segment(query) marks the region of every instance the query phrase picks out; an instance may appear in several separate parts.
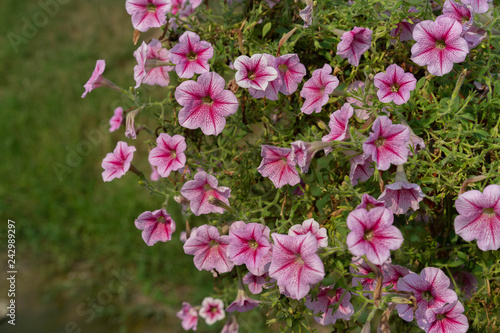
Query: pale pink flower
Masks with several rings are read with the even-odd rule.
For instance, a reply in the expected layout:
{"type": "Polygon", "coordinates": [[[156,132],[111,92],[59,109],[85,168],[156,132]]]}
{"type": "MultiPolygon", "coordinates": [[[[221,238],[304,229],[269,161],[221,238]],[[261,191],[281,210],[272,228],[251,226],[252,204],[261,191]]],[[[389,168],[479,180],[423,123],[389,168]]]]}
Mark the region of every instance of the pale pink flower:
{"type": "Polygon", "coordinates": [[[291,154],[293,159],[298,165],[302,173],[307,173],[312,159],[317,152],[322,149],[329,150],[332,144],[319,141],[310,142],[306,142],[299,140],[291,143],[292,150],[291,154]]]}
{"type": "Polygon", "coordinates": [[[413,272],[406,268],[398,265],[393,265],[389,263],[385,263],[382,267],[383,277],[383,285],[388,287],[392,285],[392,288],[397,290],[397,284],[400,278],[405,276],[413,272]]]}
{"type": "Polygon", "coordinates": [[[260,266],[263,259],[271,249],[271,246],[269,240],[270,229],[264,225],[256,223],[249,223],[243,228],[233,228],[229,233],[229,242],[228,255],[233,262],[237,265],[245,264],[249,271],[255,273],[260,266]]]}
{"type": "Polygon", "coordinates": [[[487,31],[484,29],[479,28],[472,26],[467,30],[463,36],[467,43],[469,48],[469,50],[471,50],[479,45],[487,36],[487,31]]]}
{"type": "Polygon", "coordinates": [[[150,179],[151,181],[155,181],[155,182],[160,180],[161,177],[160,176],[157,170],[157,167],[151,165],[152,171],[150,175],[150,179]]]}
{"type": "MultiPolygon", "coordinates": [[[[257,99],[265,97],[271,100],[278,100],[278,95],[280,91],[283,82],[279,74],[275,79],[269,82],[265,90],[260,90],[250,87],[248,91],[252,97],[257,99]]],[[[263,57],[265,57],[268,65],[274,68],[278,73],[278,68],[276,64],[276,58],[269,54],[263,54],[263,57]]],[[[234,64],[233,67],[234,70],[234,64]]]]}
{"type": "MultiPolygon", "coordinates": [[[[413,292],[417,302],[418,308],[415,313],[415,316],[420,327],[423,328],[426,319],[425,315],[427,310],[433,308],[438,308],[443,306],[447,303],[451,303],[457,301],[457,296],[455,292],[449,288],[450,284],[450,280],[440,269],[432,267],[427,267],[422,270],[420,276],[415,273],[411,273],[399,279],[397,286],[397,290],[402,291],[413,292]]],[[[412,306],[408,304],[398,304],[397,309],[399,316],[406,321],[412,321],[414,317],[414,313],[412,306]]]]}
{"type": "Polygon", "coordinates": [[[350,159],[350,180],[352,185],[357,185],[359,181],[363,182],[368,180],[373,175],[374,171],[374,165],[373,167],[371,156],[364,153],[362,153],[355,156],[350,159]]]}
{"type": "Polygon", "coordinates": [[[230,316],[223,328],[221,332],[222,333],[238,333],[239,329],[239,325],[236,320],[235,316],[230,316]]]}
{"type": "Polygon", "coordinates": [[[249,272],[244,276],[243,281],[243,283],[247,285],[249,290],[252,294],[258,294],[262,292],[263,288],[263,287],[266,283],[266,274],[259,276],[255,275],[250,272],[249,272]]]}
{"type": "Polygon", "coordinates": [[[198,270],[205,270],[209,271],[215,269],[220,273],[230,272],[234,266],[234,263],[227,257],[227,251],[229,244],[229,236],[220,236],[218,229],[213,226],[203,225],[192,229],[190,237],[186,241],[183,246],[184,252],[187,254],[194,255],[194,264],[198,270]]]}
{"type": "Polygon", "coordinates": [[[361,81],[355,81],[349,85],[347,89],[347,92],[355,93],[360,99],[352,97],[346,97],[346,101],[352,105],[358,106],[354,110],[357,118],[363,120],[367,120],[370,116],[371,113],[369,109],[365,109],[365,104],[371,107],[373,104],[372,99],[373,99],[372,95],[365,95],[364,87],[365,83],[361,81]]]}
{"type": "Polygon", "coordinates": [[[399,229],[393,226],[394,217],[391,211],[382,207],[377,207],[368,211],[365,209],[357,209],[351,212],[347,218],[347,228],[351,231],[348,235],[346,241],[349,250],[353,255],[358,256],[366,255],[369,261],[377,265],[382,265],[390,256],[390,250],[396,250],[400,248],[403,242],[403,237],[399,229]]]}
{"type": "Polygon", "coordinates": [[[269,83],[277,78],[278,76],[277,70],[273,67],[274,64],[268,64],[268,58],[262,54],[255,54],[250,58],[245,55],[239,56],[234,63],[234,67],[237,71],[235,75],[236,84],[243,88],[253,88],[253,89],[265,91],[269,83]]]}
{"type": "Polygon", "coordinates": [[[337,288],[333,285],[327,287],[321,286],[315,300],[314,301],[310,295],[307,296],[305,304],[308,309],[313,310],[314,314],[322,313],[322,316],[314,316],[315,321],[324,326],[334,324],[339,319],[349,320],[354,313],[354,309],[350,301],[351,297],[351,293],[341,288],[337,288]],[[337,311],[333,312],[333,307],[338,305],[337,311]]]}
{"type": "Polygon", "coordinates": [[[286,95],[290,95],[297,90],[298,85],[306,74],[306,70],[304,65],[300,63],[300,60],[297,54],[286,54],[276,58],[275,66],[277,69],[278,76],[280,77],[282,84],[280,88],[280,92],[286,95]]]}
{"type": "MultiPolygon", "coordinates": [[[[177,15],[170,17],[168,21],[169,27],[175,31],[176,31],[179,26],[177,17],[178,18],[184,20],[188,19],[195,11],[192,5],[193,4],[189,4],[185,3],[185,6],[181,7],[177,12],[177,15]]],[[[187,24],[188,27],[192,29],[193,28],[191,25],[187,24]]]]}
{"type": "Polygon", "coordinates": [[[97,60],[95,68],[91,76],[84,86],[85,91],[80,98],[85,98],[87,94],[91,92],[92,90],[102,86],[118,91],[121,89],[112,82],[106,78],[102,76],[105,69],[105,60],[97,60]]]}
{"type": "Polygon", "coordinates": [[[221,133],[225,126],[226,122],[225,118],[230,115],[236,113],[239,104],[235,95],[229,90],[224,90],[225,81],[219,74],[212,72],[200,74],[196,82],[191,80],[183,82],[176,88],[175,97],[178,103],[183,106],[178,115],[180,125],[187,128],[192,129],[200,128],[205,135],[217,135],[221,133]]]}
{"type": "Polygon", "coordinates": [[[280,188],[287,184],[294,186],[300,182],[300,178],[298,172],[295,167],[296,163],[291,153],[293,149],[287,148],[283,148],[267,145],[262,145],[262,149],[261,153],[262,159],[261,163],[257,170],[263,177],[267,177],[272,181],[276,188],[280,188]]]}
{"type": "Polygon", "coordinates": [[[126,10],[128,14],[132,16],[132,22],[134,29],[144,32],[151,28],[155,28],[160,27],[166,23],[166,16],[171,7],[171,0],[126,0],[126,10]]]}
{"type": "Polygon", "coordinates": [[[361,55],[369,49],[371,44],[372,36],[372,30],[366,28],[354,27],[354,29],[350,31],[344,33],[341,38],[341,42],[337,46],[337,55],[343,58],[347,58],[349,63],[354,66],[358,66],[361,58],[361,55]]]}
{"type": "MultiPolygon", "coordinates": [[[[333,112],[330,116],[329,126],[330,128],[330,133],[322,138],[322,142],[340,141],[344,140],[348,135],[347,131],[349,119],[353,116],[354,111],[352,107],[349,103],[344,103],[340,110],[333,112]]],[[[325,155],[332,151],[334,149],[330,147],[325,148],[325,155]]]]}
{"type": "Polygon", "coordinates": [[[227,307],[225,311],[228,312],[235,312],[233,311],[241,312],[245,312],[253,309],[258,306],[260,302],[249,297],[243,289],[239,289],[238,291],[237,298],[227,307]]]}
{"type": "Polygon", "coordinates": [[[419,185],[413,183],[405,182],[396,182],[391,184],[385,185],[384,192],[379,196],[378,200],[384,201],[388,209],[389,209],[395,214],[405,214],[411,208],[415,211],[419,209],[419,202],[422,201],[425,196],[421,189],[419,185]]]}
{"type": "Polygon", "coordinates": [[[339,81],[336,76],[330,75],[332,73],[332,69],[330,65],[326,64],[320,69],[316,69],[313,73],[311,78],[304,84],[300,94],[301,97],[305,98],[304,104],[301,108],[301,113],[310,114],[314,112],[319,113],[324,105],[329,101],[329,96],[335,89],[339,85],[339,81]]]}
{"type": "Polygon", "coordinates": [[[158,167],[157,171],[161,177],[168,177],[171,172],[184,168],[186,161],[186,157],[184,153],[186,146],[185,138],[180,135],[175,135],[172,137],[165,133],[161,133],[156,140],[157,146],[150,151],[148,159],[151,165],[158,167]]]}
{"type": "Polygon", "coordinates": [[[368,211],[376,207],[385,207],[385,203],[382,201],[380,201],[365,193],[362,196],[362,198],[361,203],[354,209],[365,209],[368,211]]]}
{"type": "Polygon", "coordinates": [[[181,324],[184,330],[189,330],[191,329],[195,331],[197,330],[198,317],[198,313],[196,309],[188,303],[183,301],[182,305],[182,309],[178,312],[177,312],[176,316],[182,320],[182,324],[181,324]]]}
{"type": "Polygon", "coordinates": [[[458,196],[455,206],[459,214],[454,221],[455,232],[465,240],[470,241],[477,239],[477,247],[483,251],[496,250],[500,249],[500,185],[489,185],[484,189],[483,193],[477,190],[468,191],[458,196]]]}
{"type": "Polygon", "coordinates": [[[149,211],[143,212],[135,221],[135,225],[139,230],[143,230],[142,237],[145,242],[148,246],[151,246],[158,242],[165,242],[171,240],[172,233],[176,231],[176,225],[169,214],[164,209],[160,209],[153,212],[149,211]]]}
{"type": "Polygon", "coordinates": [[[277,285],[285,288],[291,298],[298,299],[302,299],[309,293],[311,285],[319,282],[323,279],[325,275],[323,262],[316,253],[318,247],[318,243],[315,236],[309,232],[305,235],[291,236],[273,233],[272,237],[274,241],[273,254],[270,268],[269,269],[269,276],[277,281],[277,285]]]}
{"type": "Polygon", "coordinates": [[[313,2],[311,1],[304,9],[300,10],[299,15],[304,21],[304,25],[303,26],[304,28],[308,28],[312,23],[313,9],[313,2]]]}
{"type": "Polygon", "coordinates": [[[113,132],[117,130],[121,125],[121,124],[123,121],[123,110],[121,107],[117,107],[114,111],[114,115],[110,118],[109,123],[110,127],[109,132],[113,132]]]}
{"type": "Polygon", "coordinates": [[[167,49],[162,47],[161,42],[153,38],[149,44],[142,42],[141,46],[133,53],[138,63],[134,68],[134,78],[136,82],[135,88],[138,88],[141,84],[154,85],[158,85],[164,87],[168,86],[170,79],[168,72],[173,70],[174,66],[168,66],[169,57],[169,53],[167,49]]]}
{"type": "Polygon", "coordinates": [[[223,213],[224,209],[209,203],[209,198],[213,197],[223,202],[229,206],[229,200],[231,189],[223,186],[218,186],[218,181],[214,176],[210,175],[203,171],[196,173],[193,180],[186,182],[181,189],[181,195],[190,201],[190,207],[193,214],[198,215],[212,213],[223,213]]]}
{"type": "Polygon", "coordinates": [[[478,13],[486,13],[489,9],[489,7],[488,2],[492,2],[492,0],[461,0],[463,4],[470,5],[473,12],[478,13]]]}
{"type": "MultiPolygon", "coordinates": [[[[417,18],[412,17],[408,17],[413,23],[409,23],[407,19],[403,19],[400,23],[397,24],[397,28],[394,29],[390,31],[390,36],[393,37],[397,37],[399,34],[399,38],[400,42],[408,41],[409,40],[413,40],[412,33],[413,35],[413,30],[416,24],[417,23],[421,22],[421,20],[417,18]]],[[[418,11],[415,7],[411,7],[408,11],[408,13],[417,13],[418,11]]]]}
{"type": "Polygon", "coordinates": [[[410,92],[415,89],[417,81],[412,73],[405,73],[403,69],[395,64],[388,66],[385,73],[379,73],[374,76],[374,85],[378,88],[377,95],[379,99],[382,103],[388,103],[392,101],[397,105],[405,104],[410,99],[410,92]]]}
{"type": "MultiPolygon", "coordinates": [[[[352,287],[356,287],[360,284],[363,288],[363,290],[370,291],[374,291],[376,284],[375,274],[368,275],[371,273],[374,273],[373,269],[368,265],[362,257],[353,257],[351,261],[351,265],[349,267],[351,274],[356,275],[352,277],[352,287]],[[358,277],[363,276],[365,277],[358,277]]],[[[364,293],[371,298],[373,298],[373,293],[364,293]]],[[[385,262],[382,266],[377,265],[382,271],[382,267],[386,265],[389,262],[385,262]]]]}
{"type": "Polygon", "coordinates": [[[446,0],[443,6],[443,15],[454,19],[462,25],[462,32],[466,32],[473,24],[473,15],[469,7],[458,3],[453,0],[446,0]]]}
{"type": "Polygon", "coordinates": [[[408,145],[410,137],[410,131],[405,125],[393,125],[391,120],[385,116],[379,116],[374,122],[372,126],[372,131],[367,139],[363,144],[363,150],[365,154],[372,156],[372,160],[376,162],[378,170],[387,170],[391,164],[398,165],[405,163],[407,161],[408,151],[408,145]]]}
{"type": "Polygon", "coordinates": [[[456,301],[452,303],[447,304],[442,307],[428,309],[425,314],[426,319],[424,329],[426,333],[464,333],[468,331],[469,326],[467,317],[463,314],[464,308],[461,302],[456,301]]]}
{"type": "Polygon", "coordinates": [[[421,22],[415,26],[413,33],[413,37],[417,43],[413,45],[411,51],[412,55],[411,60],[421,66],[428,65],[427,69],[432,75],[441,76],[448,73],[452,70],[454,63],[459,63],[465,60],[469,50],[467,43],[464,38],[460,37],[462,30],[462,25],[450,17],[440,16],[434,21],[427,20],[421,22]]]}
{"type": "Polygon", "coordinates": [[[136,150],[135,146],[128,146],[126,142],[119,141],[116,147],[112,153],[108,153],[106,157],[102,160],[102,168],[105,170],[102,172],[103,180],[106,182],[113,180],[115,178],[121,178],[130,168],[133,155],[136,150]]]}
{"type": "Polygon", "coordinates": [[[206,320],[207,325],[211,325],[216,322],[225,318],[224,304],[222,300],[218,299],[215,299],[211,297],[205,297],[203,301],[202,300],[202,305],[199,311],[199,315],[206,320]]]}
{"type": "Polygon", "coordinates": [[[313,219],[308,219],[301,224],[297,224],[292,226],[288,231],[288,235],[292,236],[303,235],[308,233],[312,233],[316,238],[318,243],[318,247],[328,247],[328,237],[326,228],[320,228],[320,224],[313,219]]]}
{"type": "Polygon", "coordinates": [[[195,74],[201,74],[209,72],[208,60],[213,57],[213,46],[208,42],[204,41],[200,41],[200,38],[195,32],[185,31],[179,39],[179,43],[174,46],[170,51],[169,58],[172,63],[176,64],[175,69],[179,77],[184,78],[191,78],[195,74]]]}

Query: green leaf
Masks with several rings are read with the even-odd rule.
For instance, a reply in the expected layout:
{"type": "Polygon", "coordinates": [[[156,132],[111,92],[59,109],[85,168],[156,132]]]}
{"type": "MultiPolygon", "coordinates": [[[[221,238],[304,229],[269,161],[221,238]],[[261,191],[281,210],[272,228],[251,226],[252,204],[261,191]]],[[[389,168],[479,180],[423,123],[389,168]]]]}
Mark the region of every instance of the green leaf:
{"type": "Polygon", "coordinates": [[[418,81],[416,85],[415,91],[417,91],[421,89],[425,83],[426,78],[425,77],[425,76],[418,80],[418,81]]]}
{"type": "Polygon", "coordinates": [[[270,30],[272,26],[272,24],[273,23],[269,22],[265,24],[262,29],[262,38],[266,37],[265,36],[270,30]]]}

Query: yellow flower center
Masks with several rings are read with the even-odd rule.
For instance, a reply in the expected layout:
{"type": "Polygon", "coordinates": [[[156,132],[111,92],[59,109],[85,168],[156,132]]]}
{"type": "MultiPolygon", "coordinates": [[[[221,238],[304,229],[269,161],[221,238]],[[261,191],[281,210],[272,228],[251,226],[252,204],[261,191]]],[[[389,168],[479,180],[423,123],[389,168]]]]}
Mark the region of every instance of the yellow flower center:
{"type": "Polygon", "coordinates": [[[149,12],[155,12],[157,7],[153,3],[149,3],[147,6],[148,13],[149,12]]]}
{"type": "Polygon", "coordinates": [[[374,143],[376,147],[380,147],[384,145],[386,140],[386,138],[380,137],[374,141],[374,143]]]}
{"type": "Polygon", "coordinates": [[[187,60],[193,61],[197,59],[197,53],[196,53],[193,51],[189,51],[186,56],[189,59],[187,60]]]}
{"type": "Polygon", "coordinates": [[[435,45],[438,49],[442,50],[446,48],[446,45],[444,40],[437,40],[435,44],[435,45]]]}
{"type": "Polygon", "coordinates": [[[367,241],[371,241],[374,237],[374,232],[373,230],[369,230],[364,233],[364,239],[367,241]]]}

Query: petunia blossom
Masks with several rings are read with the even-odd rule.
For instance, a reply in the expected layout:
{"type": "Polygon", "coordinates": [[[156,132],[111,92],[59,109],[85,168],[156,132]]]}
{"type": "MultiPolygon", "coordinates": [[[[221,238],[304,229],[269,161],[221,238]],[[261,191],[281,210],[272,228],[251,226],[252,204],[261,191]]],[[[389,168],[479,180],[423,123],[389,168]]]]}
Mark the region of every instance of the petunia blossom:
{"type": "Polygon", "coordinates": [[[468,331],[469,326],[467,317],[463,313],[465,309],[460,301],[456,301],[452,303],[447,304],[442,307],[428,309],[425,314],[426,322],[424,329],[426,333],[464,333],[468,331]]]}
{"type": "Polygon", "coordinates": [[[394,102],[397,106],[406,103],[410,97],[410,92],[415,89],[417,81],[412,73],[405,73],[403,69],[395,64],[388,66],[385,73],[377,73],[374,77],[374,85],[378,88],[377,95],[380,101],[384,103],[394,102]]]}
{"type": "Polygon", "coordinates": [[[224,90],[225,81],[219,74],[212,72],[200,74],[196,82],[191,80],[183,82],[176,88],[175,97],[178,103],[183,106],[178,115],[180,125],[187,128],[192,129],[200,128],[205,135],[219,135],[223,130],[226,123],[226,117],[236,113],[239,105],[236,96],[229,90],[224,90]]]}
{"type": "MultiPolygon", "coordinates": [[[[419,276],[415,273],[411,273],[399,279],[397,285],[397,290],[402,291],[413,292],[417,302],[418,308],[415,313],[415,316],[420,327],[423,328],[425,322],[427,309],[443,307],[447,303],[451,303],[457,301],[457,294],[451,289],[449,289],[450,283],[450,279],[446,276],[442,270],[432,267],[426,267],[421,272],[419,276]]],[[[410,322],[414,319],[414,311],[412,306],[408,304],[398,304],[397,309],[399,316],[406,321],[410,322]]]]}
{"type": "MultiPolygon", "coordinates": [[[[329,126],[330,128],[330,133],[327,135],[322,137],[322,142],[340,141],[344,140],[348,134],[347,132],[349,119],[353,116],[354,109],[352,107],[349,103],[344,103],[340,110],[333,112],[330,116],[329,126]]],[[[330,146],[329,148],[325,148],[325,154],[327,154],[333,150],[330,146]]]]}
{"type": "Polygon", "coordinates": [[[127,0],[125,5],[127,13],[132,16],[132,22],[134,29],[144,32],[152,28],[160,27],[166,23],[166,16],[171,8],[171,0],[127,0]]]}
{"type": "Polygon", "coordinates": [[[477,239],[477,247],[483,251],[496,250],[500,249],[500,185],[489,185],[484,189],[483,193],[477,190],[468,191],[458,196],[455,206],[459,214],[454,221],[455,232],[465,240],[470,242],[477,239]]]}
{"type": "Polygon", "coordinates": [[[458,3],[453,0],[446,0],[443,6],[443,15],[454,19],[462,25],[462,35],[472,26],[473,22],[473,15],[471,11],[470,7],[458,3]]]}
{"type": "Polygon", "coordinates": [[[221,236],[217,228],[213,226],[203,225],[192,229],[190,237],[186,241],[183,246],[184,252],[187,254],[194,255],[194,264],[198,270],[205,270],[209,271],[215,269],[220,273],[230,272],[234,266],[234,263],[227,257],[227,249],[229,245],[229,236],[221,236]]]}
{"type": "Polygon", "coordinates": [[[302,299],[309,293],[311,285],[319,282],[325,277],[324,264],[316,253],[318,247],[318,243],[315,236],[309,232],[305,235],[291,236],[273,233],[272,237],[274,241],[273,255],[269,272],[269,276],[277,281],[277,285],[285,288],[290,297],[296,299],[302,299]]]}
{"type": "Polygon", "coordinates": [[[379,116],[374,122],[372,126],[372,131],[367,139],[363,144],[363,150],[366,155],[371,155],[372,159],[376,163],[379,170],[387,170],[391,164],[399,165],[404,163],[407,161],[408,151],[408,145],[410,137],[410,131],[405,125],[394,125],[388,117],[384,116],[379,116]]]}
{"type": "Polygon", "coordinates": [[[260,266],[263,259],[271,249],[271,245],[269,241],[270,228],[266,226],[258,223],[249,223],[243,228],[233,228],[229,233],[229,242],[228,255],[233,262],[237,265],[245,264],[250,272],[255,273],[260,266]]]}
{"type": "Polygon", "coordinates": [[[173,70],[174,66],[169,66],[169,53],[167,49],[162,47],[161,42],[153,38],[149,45],[144,42],[141,45],[134,53],[134,57],[136,58],[138,64],[134,68],[134,78],[136,82],[135,88],[138,88],[141,84],[154,85],[158,85],[164,87],[168,86],[170,79],[168,72],[173,70]]]}
{"type": "Polygon", "coordinates": [[[197,330],[198,316],[198,311],[190,304],[186,302],[182,302],[182,309],[178,312],[177,312],[176,316],[182,320],[181,324],[184,330],[189,330],[191,329],[195,331],[197,330]]]}
{"type": "Polygon", "coordinates": [[[417,43],[412,46],[411,51],[412,55],[411,60],[421,66],[428,66],[427,69],[430,73],[437,76],[441,76],[448,73],[452,70],[454,63],[459,63],[464,61],[469,51],[467,43],[465,39],[461,37],[462,27],[460,23],[450,17],[440,16],[434,21],[427,20],[421,22],[415,26],[413,33],[413,37],[417,43]]]}
{"type": "Polygon", "coordinates": [[[304,22],[303,28],[307,28],[312,24],[313,18],[313,1],[309,1],[305,8],[299,11],[299,15],[302,19],[304,22]]]}
{"type": "Polygon", "coordinates": [[[262,292],[263,288],[266,283],[266,278],[267,274],[264,274],[260,276],[255,275],[250,272],[248,272],[243,278],[243,283],[247,285],[249,290],[252,294],[259,294],[262,292]]]}
{"type": "Polygon", "coordinates": [[[194,179],[189,181],[184,184],[180,192],[183,197],[190,201],[190,207],[193,214],[198,215],[212,213],[224,213],[224,208],[213,205],[209,202],[209,198],[213,197],[223,202],[229,206],[229,200],[231,189],[223,186],[218,186],[218,181],[214,176],[210,175],[203,171],[199,171],[194,177],[194,179]]]}
{"type": "Polygon", "coordinates": [[[151,246],[158,242],[165,242],[171,240],[172,234],[176,229],[176,225],[169,214],[164,209],[160,209],[153,212],[147,211],[141,214],[135,221],[135,225],[139,230],[143,230],[142,237],[145,242],[148,246],[151,246]]]}
{"type": "Polygon", "coordinates": [[[302,173],[307,173],[312,159],[319,150],[324,149],[331,149],[331,144],[327,142],[318,141],[310,142],[306,142],[299,140],[291,143],[292,150],[291,154],[292,158],[298,165],[302,173]]]}
{"type": "Polygon", "coordinates": [[[95,68],[91,76],[84,86],[85,91],[80,98],[85,98],[87,94],[93,90],[99,87],[106,87],[118,91],[121,89],[112,82],[106,78],[102,76],[105,69],[105,60],[97,60],[95,68]]]}
{"type": "Polygon", "coordinates": [[[352,185],[357,185],[359,181],[363,182],[368,180],[373,175],[374,171],[374,167],[372,161],[371,156],[364,153],[362,153],[350,158],[350,173],[349,177],[352,185]]]}
{"type": "MultiPolygon", "coordinates": [[[[417,23],[421,22],[421,19],[416,18],[412,17],[408,17],[408,19],[404,19],[398,23],[396,28],[390,31],[390,37],[396,37],[399,35],[400,42],[408,41],[413,39],[412,35],[414,28],[417,23]],[[411,20],[411,23],[407,20],[411,20]]],[[[408,13],[416,13],[419,11],[413,6],[409,8],[408,13]]]]}
{"type": "Polygon", "coordinates": [[[116,178],[121,178],[130,168],[133,155],[136,150],[135,146],[128,146],[126,142],[119,141],[116,147],[112,153],[108,153],[103,160],[101,165],[104,170],[102,173],[103,179],[106,183],[116,178]]]}
{"type": "MultiPolygon", "coordinates": [[[[279,75],[273,80],[269,81],[267,87],[263,90],[253,88],[251,87],[247,89],[252,97],[257,99],[265,97],[272,101],[278,100],[278,95],[280,91],[283,82],[281,76],[279,75]]],[[[263,57],[266,57],[267,65],[272,67],[278,72],[277,62],[275,57],[269,54],[263,54],[263,57]]],[[[234,70],[234,64],[233,67],[234,70]]]]}
{"type": "Polygon", "coordinates": [[[233,311],[241,312],[245,312],[253,309],[258,306],[260,302],[249,297],[248,296],[244,290],[245,289],[238,289],[238,291],[237,298],[227,307],[225,311],[228,312],[235,312],[233,311]]]}
{"type": "Polygon", "coordinates": [[[397,284],[400,278],[405,276],[413,272],[408,269],[408,268],[397,265],[393,265],[389,263],[385,263],[382,267],[383,277],[383,285],[397,290],[397,284]]]}
{"type": "Polygon", "coordinates": [[[371,94],[365,95],[365,83],[361,81],[355,81],[349,85],[346,91],[358,96],[354,97],[347,97],[346,101],[352,105],[357,106],[354,109],[356,117],[362,120],[366,120],[370,117],[371,113],[374,113],[371,108],[366,108],[366,105],[370,107],[373,105],[373,98],[371,94]]]}
{"type": "Polygon", "coordinates": [[[362,196],[362,198],[361,203],[354,209],[365,209],[368,211],[372,210],[373,208],[380,207],[385,207],[385,203],[382,201],[380,201],[365,193],[362,196]]]}
{"type": "Polygon", "coordinates": [[[354,27],[354,29],[350,31],[344,33],[341,38],[341,42],[337,46],[337,55],[343,58],[347,58],[349,63],[354,66],[358,66],[361,58],[361,55],[369,49],[371,44],[372,36],[372,30],[368,29],[369,28],[354,27]]]}
{"type": "Polygon", "coordinates": [[[110,127],[109,132],[113,132],[117,130],[121,125],[123,121],[123,108],[119,107],[117,107],[114,111],[114,113],[112,117],[110,118],[109,123],[110,127]]]}
{"type": "Polygon", "coordinates": [[[239,331],[239,325],[237,321],[235,316],[231,315],[227,321],[226,322],[221,332],[222,333],[238,333],[239,331]]]}
{"type": "Polygon", "coordinates": [[[390,250],[395,250],[400,248],[403,242],[403,237],[399,229],[392,225],[394,220],[392,212],[385,208],[381,207],[376,207],[369,211],[365,209],[357,209],[351,212],[347,218],[347,228],[351,231],[347,236],[346,242],[349,250],[353,255],[358,256],[366,255],[369,261],[377,265],[382,265],[390,256],[390,250]]]}
{"type": "Polygon", "coordinates": [[[488,35],[486,30],[472,26],[465,32],[463,36],[466,41],[469,48],[469,50],[471,50],[478,46],[488,35]]]}
{"type": "Polygon", "coordinates": [[[169,56],[170,61],[176,65],[175,68],[176,72],[180,78],[191,78],[195,74],[201,74],[209,72],[209,67],[208,62],[213,56],[213,46],[208,42],[204,41],[200,41],[200,37],[195,33],[190,31],[186,31],[180,36],[179,41],[170,51],[169,56]]]}
{"type": "Polygon", "coordinates": [[[225,318],[224,304],[222,300],[218,299],[215,299],[211,297],[205,297],[203,301],[202,300],[202,305],[199,311],[199,315],[206,320],[207,325],[211,325],[216,322],[225,318]]]}
{"type": "Polygon", "coordinates": [[[309,294],[306,299],[305,306],[316,314],[321,314],[321,316],[314,316],[314,319],[320,324],[324,326],[334,324],[339,319],[349,320],[354,313],[354,308],[350,301],[351,299],[351,293],[341,288],[337,288],[333,285],[327,287],[323,286],[320,287],[317,296],[314,300],[309,294]],[[333,307],[338,305],[338,307],[335,312],[333,307]]]}
{"type": "Polygon", "coordinates": [[[257,170],[264,177],[268,177],[273,183],[276,188],[280,188],[287,184],[294,186],[300,182],[300,177],[295,167],[296,163],[291,153],[293,149],[287,148],[283,148],[267,145],[262,145],[261,157],[263,158],[257,170]]]}
{"type": "Polygon", "coordinates": [[[171,136],[165,133],[161,133],[156,140],[157,146],[150,151],[148,159],[150,164],[157,167],[157,171],[161,177],[168,177],[171,172],[177,170],[184,168],[186,161],[186,157],[184,153],[186,146],[185,138],[180,135],[171,136]]]}
{"type": "Polygon", "coordinates": [[[292,236],[303,235],[308,233],[312,233],[316,238],[318,243],[318,247],[328,247],[328,237],[326,228],[320,228],[320,224],[313,219],[307,219],[301,224],[297,224],[292,226],[288,231],[288,235],[292,236]]]}
{"type": "Polygon", "coordinates": [[[300,61],[299,57],[295,54],[286,54],[276,58],[275,66],[277,67],[277,71],[278,75],[281,79],[282,84],[280,88],[280,92],[286,95],[290,95],[297,90],[298,85],[306,74],[306,70],[304,65],[300,61]]]}
{"type": "Polygon", "coordinates": [[[491,0],[461,0],[463,4],[470,5],[473,12],[480,14],[481,13],[485,13],[489,10],[489,6],[488,3],[493,1],[491,0]]]}
{"type": "Polygon", "coordinates": [[[304,85],[300,93],[301,97],[306,98],[300,112],[307,114],[311,114],[314,112],[319,113],[324,105],[329,101],[329,96],[339,84],[339,80],[336,76],[330,75],[332,73],[332,69],[329,64],[325,64],[322,69],[317,69],[313,72],[312,76],[304,85]]]}
{"type": "Polygon", "coordinates": [[[245,55],[239,56],[234,63],[234,67],[237,71],[235,75],[236,84],[243,88],[253,88],[253,89],[265,91],[270,81],[275,80],[278,76],[277,70],[272,65],[274,64],[269,64],[266,56],[262,54],[255,54],[250,58],[245,55]]]}

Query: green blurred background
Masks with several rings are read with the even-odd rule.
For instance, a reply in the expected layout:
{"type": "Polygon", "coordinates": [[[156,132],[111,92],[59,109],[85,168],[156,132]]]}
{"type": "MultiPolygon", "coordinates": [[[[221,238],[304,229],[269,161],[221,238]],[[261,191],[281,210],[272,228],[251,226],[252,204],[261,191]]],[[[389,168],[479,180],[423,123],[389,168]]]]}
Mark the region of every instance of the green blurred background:
{"type": "MultiPolygon", "coordinates": [[[[117,141],[124,140],[123,129],[109,134],[107,124],[115,107],[126,105],[118,93],[102,88],[94,91],[82,99],[83,85],[91,75],[97,59],[105,59],[107,64],[105,76],[124,88],[135,85],[133,74],[135,59],[132,54],[137,47],[132,44],[133,28],[123,0],[25,0],[1,0],[0,5],[1,46],[0,63],[2,78],[0,82],[0,149],[3,161],[0,165],[1,259],[0,303],[6,301],[7,219],[16,220],[16,327],[0,322],[1,332],[96,332],[182,332],[180,321],[175,316],[184,300],[198,306],[204,297],[213,294],[213,280],[210,272],[199,272],[193,265],[192,257],[184,254],[179,237],[183,225],[178,225],[172,241],[147,248],[134,224],[135,218],[144,211],[159,209],[163,198],[152,196],[137,183],[137,177],[131,173],[105,184],[101,176],[101,161],[115,146],[117,141]]],[[[261,325],[266,319],[257,310],[240,320],[240,331],[249,332],[254,324],[261,325]]],[[[224,321],[210,327],[200,321],[198,331],[221,331],[224,321]]],[[[141,142],[133,142],[138,148],[135,158],[147,161],[147,150],[141,148],[141,142]]]]}

